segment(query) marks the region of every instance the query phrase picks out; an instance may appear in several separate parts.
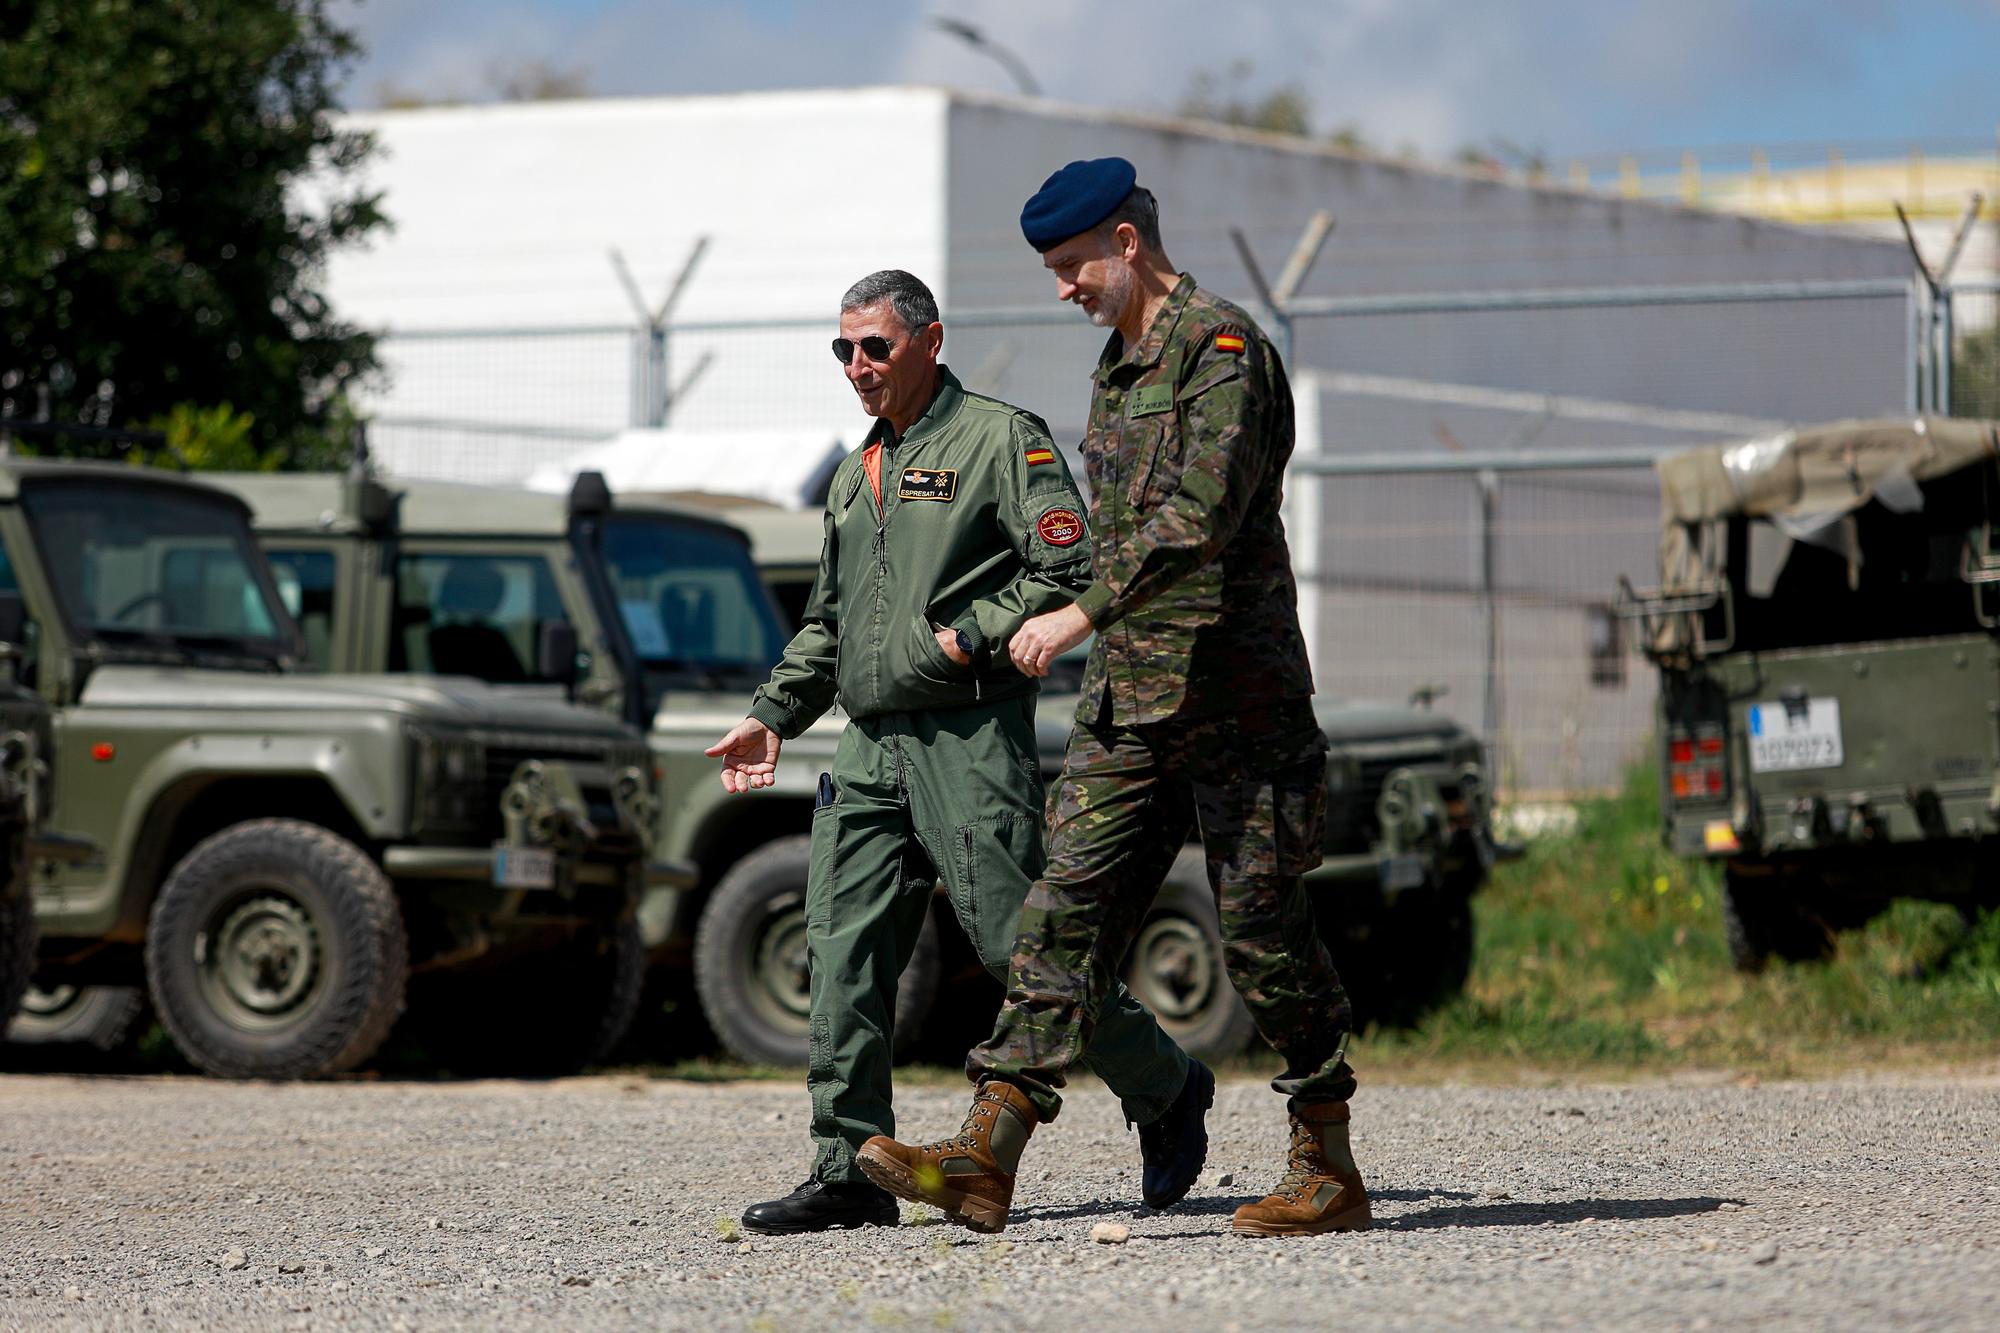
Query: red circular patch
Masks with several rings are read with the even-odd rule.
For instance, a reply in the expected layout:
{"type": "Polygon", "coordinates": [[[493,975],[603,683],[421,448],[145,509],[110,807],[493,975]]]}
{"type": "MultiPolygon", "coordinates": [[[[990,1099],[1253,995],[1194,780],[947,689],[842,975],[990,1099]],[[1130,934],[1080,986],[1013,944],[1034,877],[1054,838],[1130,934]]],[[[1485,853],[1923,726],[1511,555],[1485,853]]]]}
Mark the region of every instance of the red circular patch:
{"type": "Polygon", "coordinates": [[[1076,543],[1083,535],[1085,530],[1082,518],[1072,509],[1065,507],[1056,507],[1045,511],[1038,520],[1037,527],[1040,536],[1049,545],[1061,547],[1076,543]]]}

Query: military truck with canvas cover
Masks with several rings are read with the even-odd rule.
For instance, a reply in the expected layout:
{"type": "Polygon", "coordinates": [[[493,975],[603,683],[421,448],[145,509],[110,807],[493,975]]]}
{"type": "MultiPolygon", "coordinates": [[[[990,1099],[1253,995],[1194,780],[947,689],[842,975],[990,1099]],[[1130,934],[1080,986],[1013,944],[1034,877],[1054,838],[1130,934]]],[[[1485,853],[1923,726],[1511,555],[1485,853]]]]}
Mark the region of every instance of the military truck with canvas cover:
{"type": "MultiPolygon", "coordinates": [[[[1425,709],[1321,697],[1315,700],[1316,717],[1329,740],[1329,800],[1322,865],[1308,877],[1324,936],[1362,1021],[1408,1022],[1462,988],[1472,957],[1471,896],[1484,881],[1498,851],[1491,833],[1491,791],[1484,747],[1451,718],[1425,709]]],[[[1240,1050],[1255,1029],[1226,975],[1217,914],[1198,845],[1178,856],[1126,963],[1125,981],[1187,1050],[1223,1054],[1240,1050]]],[[[747,501],[726,510],[749,534],[765,576],[783,606],[802,606],[817,568],[819,517],[747,501]]],[[[1044,776],[1052,781],[1062,767],[1089,642],[1060,659],[1037,704],[1037,730],[1044,776]]],[[[973,1030],[990,1020],[992,1004],[976,1008],[973,1030]]]]}
{"type": "MultiPolygon", "coordinates": [[[[758,577],[742,532],[699,506],[616,501],[597,474],[585,474],[567,497],[459,484],[320,475],[216,475],[247,503],[315,662],[328,669],[473,675],[517,692],[553,694],[568,688],[582,702],[646,730],[662,798],[655,809],[654,852],[697,867],[695,883],[650,894],[641,916],[657,999],[679,998],[691,973],[705,1019],[730,1050],[753,1063],[804,1062],[808,1001],[803,892],[811,807],[818,774],[830,765],[841,722],[831,716],[786,745],[776,788],[733,798],[718,784],[718,765],[701,752],[737,722],[791,635],[758,577]],[[552,638],[565,649],[537,667],[535,645],[552,638]]],[[[937,942],[929,927],[903,980],[896,1019],[900,1045],[917,1033],[934,988],[937,942]]]]}
{"type": "Polygon", "coordinates": [[[1728,941],[1737,966],[1754,971],[1772,956],[1799,961],[1827,955],[1841,930],[1864,922],[1898,896],[1943,900],[1969,913],[2000,900],[2000,549],[2000,427],[1989,421],[1925,418],[1848,422],[1678,453],[1661,459],[1661,586],[1643,593],[1622,589],[1622,610],[1643,624],[1643,647],[1659,669],[1658,728],[1664,837],[1674,852],[1723,864],[1728,941]]]}
{"type": "Polygon", "coordinates": [[[641,963],[634,917],[643,886],[653,787],[643,743],[612,718],[553,699],[514,696],[473,681],[303,673],[305,647],[236,498],[180,477],[128,467],[0,460],[0,596],[18,596],[27,620],[19,677],[55,710],[53,829],[89,849],[79,860],[41,866],[35,888],[41,937],[37,984],[43,989],[147,986],[161,1022],[191,1063],[220,1076],[290,1077],[329,1074],[368,1059],[398,1019],[413,973],[440,980],[443,996],[480,998],[452,1036],[459,1057],[490,1046],[496,1068],[570,1068],[605,1051],[631,1018],[641,963]]]}

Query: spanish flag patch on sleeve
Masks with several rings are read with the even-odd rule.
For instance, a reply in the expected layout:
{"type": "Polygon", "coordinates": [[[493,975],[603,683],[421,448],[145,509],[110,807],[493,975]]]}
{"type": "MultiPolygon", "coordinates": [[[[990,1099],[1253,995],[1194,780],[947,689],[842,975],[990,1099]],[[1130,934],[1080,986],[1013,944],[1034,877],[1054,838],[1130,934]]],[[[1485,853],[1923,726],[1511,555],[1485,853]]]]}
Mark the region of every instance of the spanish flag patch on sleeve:
{"type": "Polygon", "coordinates": [[[1036,447],[1025,450],[1025,462],[1030,465],[1052,464],[1055,460],[1055,454],[1052,449],[1044,447],[1036,447]]]}
{"type": "Polygon", "coordinates": [[[1225,326],[1216,333],[1212,344],[1217,350],[1234,354],[1241,354],[1247,348],[1244,334],[1233,326],[1225,326]]]}

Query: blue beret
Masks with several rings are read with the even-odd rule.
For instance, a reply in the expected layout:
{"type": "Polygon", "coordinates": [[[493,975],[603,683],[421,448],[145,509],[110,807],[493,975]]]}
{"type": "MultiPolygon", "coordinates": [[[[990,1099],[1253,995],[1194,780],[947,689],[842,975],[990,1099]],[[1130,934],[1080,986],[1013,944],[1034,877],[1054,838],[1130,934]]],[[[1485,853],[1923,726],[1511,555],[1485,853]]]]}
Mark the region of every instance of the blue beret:
{"type": "Polygon", "coordinates": [[[1086,161],[1073,161],[1050,176],[1022,209],[1020,221],[1025,240],[1038,252],[1045,252],[1056,245],[1099,224],[1120,205],[1136,184],[1136,170],[1130,162],[1118,156],[1086,161]]]}

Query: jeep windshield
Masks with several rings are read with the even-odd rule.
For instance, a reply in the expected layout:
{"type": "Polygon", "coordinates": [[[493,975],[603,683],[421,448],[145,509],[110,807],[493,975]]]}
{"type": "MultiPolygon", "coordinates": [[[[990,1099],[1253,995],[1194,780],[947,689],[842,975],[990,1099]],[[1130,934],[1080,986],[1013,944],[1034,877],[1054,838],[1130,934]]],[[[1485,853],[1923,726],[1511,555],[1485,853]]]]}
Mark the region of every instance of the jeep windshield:
{"type": "Polygon", "coordinates": [[[644,672],[650,712],[665,689],[714,688],[738,689],[748,677],[761,681],[782,654],[789,638],[744,542],[725,530],[661,515],[614,514],[604,523],[602,549],[620,615],[644,672]]]}
{"type": "Polygon", "coordinates": [[[66,622],[79,639],[93,641],[101,660],[274,666],[292,653],[293,634],[243,516],[228,500],[174,487],[131,485],[96,478],[28,481],[20,498],[66,622]]]}

